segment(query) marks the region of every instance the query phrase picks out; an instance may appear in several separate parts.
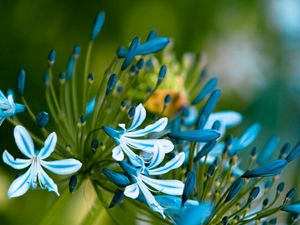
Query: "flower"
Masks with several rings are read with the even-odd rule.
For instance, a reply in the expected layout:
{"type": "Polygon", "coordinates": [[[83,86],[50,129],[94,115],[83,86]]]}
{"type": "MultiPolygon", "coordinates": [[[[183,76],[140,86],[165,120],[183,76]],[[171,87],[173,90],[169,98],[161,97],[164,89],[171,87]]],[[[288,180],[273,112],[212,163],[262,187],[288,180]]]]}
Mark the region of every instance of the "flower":
{"type": "Polygon", "coordinates": [[[163,166],[159,167],[158,166],[164,159],[164,154],[163,150],[159,149],[157,143],[154,148],[152,159],[146,167],[141,169],[138,169],[129,164],[124,161],[120,162],[122,169],[131,177],[134,182],[133,184],[129,185],[125,188],[124,195],[130,198],[134,199],[138,198],[141,192],[144,197],[146,202],[153,211],[158,212],[164,217],[164,209],[157,201],[150,191],[154,191],[148,187],[151,187],[157,191],[165,194],[172,195],[182,195],[184,187],[184,185],[181,181],[177,180],[169,180],[155,179],[148,177],[155,175],[161,175],[166,173],[172,170],[180,167],[183,163],[185,158],[185,154],[183,152],[176,155],[173,159],[168,162],[163,166]]]}
{"type": "Polygon", "coordinates": [[[138,166],[143,166],[143,160],[131,150],[133,149],[140,150],[145,152],[152,153],[155,145],[159,148],[159,151],[163,151],[165,154],[170,152],[175,148],[171,141],[164,139],[153,139],[149,138],[145,139],[141,139],[139,138],[156,132],[160,132],[164,130],[168,122],[168,118],[162,118],[154,123],[149,125],[142,129],[138,130],[137,129],[144,121],[146,117],[146,111],[142,104],[139,104],[136,108],[131,126],[126,130],[125,124],[118,124],[123,130],[116,130],[110,127],[106,126],[103,127],[104,131],[118,144],[112,151],[112,155],[115,160],[120,161],[124,160],[124,153],[126,154],[133,165],[138,166]]]}
{"type": "Polygon", "coordinates": [[[6,118],[13,116],[17,113],[21,113],[25,111],[25,106],[14,102],[14,99],[12,94],[8,94],[7,98],[0,89],[0,126],[6,118]]]}
{"type": "Polygon", "coordinates": [[[76,172],[80,169],[82,164],[78,160],[72,159],[67,159],[51,161],[45,161],[46,157],[47,159],[55,149],[57,137],[55,132],[51,133],[47,138],[44,143],[44,147],[39,151],[35,151],[33,142],[29,134],[25,128],[19,125],[14,128],[14,135],[15,141],[19,149],[28,159],[16,159],[6,150],[4,151],[2,156],[5,163],[13,168],[18,170],[23,169],[30,167],[25,173],[17,177],[13,182],[10,187],[8,191],[8,197],[11,198],[20,196],[26,193],[30,188],[35,189],[39,187],[42,189],[48,189],[48,191],[53,191],[59,196],[57,186],[51,178],[47,174],[44,170],[43,167],[51,172],[56,174],[63,175],[71,174],[76,172]]]}

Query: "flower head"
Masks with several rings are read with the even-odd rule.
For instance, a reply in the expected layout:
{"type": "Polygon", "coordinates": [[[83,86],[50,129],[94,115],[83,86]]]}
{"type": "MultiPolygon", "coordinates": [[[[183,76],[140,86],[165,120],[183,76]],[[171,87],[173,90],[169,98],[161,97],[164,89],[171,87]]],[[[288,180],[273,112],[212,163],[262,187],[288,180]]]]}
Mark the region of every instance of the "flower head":
{"type": "Polygon", "coordinates": [[[80,169],[82,164],[78,160],[72,159],[67,159],[51,161],[45,161],[45,159],[49,157],[55,149],[57,138],[55,131],[49,135],[45,141],[43,148],[37,151],[35,150],[33,142],[29,134],[24,127],[20,126],[16,126],[14,130],[14,135],[15,141],[19,149],[28,159],[23,159],[15,158],[6,150],[4,151],[2,156],[5,163],[13,168],[18,170],[23,169],[30,167],[25,173],[17,177],[13,182],[10,187],[8,191],[8,197],[11,198],[20,196],[26,193],[30,188],[35,189],[39,188],[44,189],[48,189],[48,191],[52,191],[59,195],[58,191],[57,186],[51,178],[46,173],[43,168],[44,168],[55,174],[64,175],[71,174],[76,172],[80,169]]]}

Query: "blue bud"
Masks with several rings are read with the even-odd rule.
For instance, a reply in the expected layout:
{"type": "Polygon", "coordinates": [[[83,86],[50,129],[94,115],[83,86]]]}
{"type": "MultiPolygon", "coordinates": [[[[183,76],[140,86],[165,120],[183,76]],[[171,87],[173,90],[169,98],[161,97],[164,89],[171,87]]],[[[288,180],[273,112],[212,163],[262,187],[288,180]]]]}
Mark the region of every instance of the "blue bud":
{"type": "Polygon", "coordinates": [[[283,159],[278,159],[280,160],[274,160],[269,163],[266,164],[251,170],[246,171],[242,177],[249,178],[261,177],[265,177],[276,176],[280,174],[282,170],[287,164],[288,163],[287,161],[283,159]]]}
{"type": "Polygon", "coordinates": [[[37,125],[41,128],[46,126],[48,124],[49,120],[49,116],[47,112],[41,112],[39,113],[38,113],[36,117],[36,121],[37,125]]]}
{"type": "Polygon", "coordinates": [[[96,19],[94,23],[93,29],[90,37],[91,40],[95,41],[95,40],[101,31],[104,23],[105,17],[105,13],[106,12],[102,11],[98,13],[96,19]]]}
{"type": "Polygon", "coordinates": [[[183,192],[182,196],[182,200],[181,205],[183,206],[185,203],[189,198],[192,193],[196,183],[196,176],[194,172],[189,172],[187,175],[187,176],[183,192]]]}
{"type": "Polygon", "coordinates": [[[217,142],[215,140],[210,142],[209,142],[205,144],[202,148],[197,154],[194,159],[195,162],[199,160],[203,157],[207,155],[215,146],[217,142]]]}
{"type": "Polygon", "coordinates": [[[272,157],[276,150],[279,145],[280,141],[279,137],[275,136],[273,136],[267,143],[266,145],[260,154],[259,153],[258,159],[258,163],[261,165],[265,164],[272,157]]]}
{"type": "Polygon", "coordinates": [[[193,105],[195,105],[202,101],[207,95],[213,91],[217,85],[218,81],[218,79],[217,78],[213,78],[209,80],[204,86],[192,102],[193,105]]]}
{"type": "Polygon", "coordinates": [[[144,61],[142,57],[141,60],[140,58],[136,64],[137,69],[140,70],[142,69],[144,65],[144,61]]]}
{"type": "Polygon", "coordinates": [[[151,58],[147,60],[146,63],[146,67],[147,71],[149,71],[153,69],[153,61],[151,58]]]}
{"type": "Polygon", "coordinates": [[[294,199],[297,195],[297,189],[296,188],[292,188],[286,195],[285,199],[286,201],[290,201],[294,199]]]}
{"type": "Polygon", "coordinates": [[[124,161],[120,161],[119,163],[121,167],[124,171],[126,174],[130,175],[134,175],[136,176],[138,172],[137,170],[138,169],[124,161]]]}
{"type": "Polygon", "coordinates": [[[222,221],[222,225],[227,225],[228,223],[228,218],[229,217],[225,216],[223,217],[221,223],[222,221]]]}
{"type": "Polygon", "coordinates": [[[110,75],[109,79],[108,79],[106,91],[106,96],[110,94],[110,93],[114,88],[117,82],[117,75],[115,74],[111,74],[113,75],[110,75]]]}
{"type": "Polygon", "coordinates": [[[48,63],[49,65],[53,65],[56,59],[56,54],[55,50],[51,50],[49,53],[48,58],[48,63]]]}
{"type": "Polygon", "coordinates": [[[113,171],[109,169],[104,168],[102,171],[106,177],[118,186],[123,187],[129,186],[130,182],[127,176],[124,175],[120,173],[113,171]]]}
{"type": "Polygon", "coordinates": [[[20,71],[19,69],[18,76],[18,91],[20,96],[22,97],[24,95],[24,91],[25,85],[26,75],[25,70],[21,69],[20,71]]]}
{"type": "Polygon", "coordinates": [[[213,141],[219,137],[220,135],[219,133],[214,130],[206,129],[201,129],[201,130],[183,131],[175,131],[170,133],[169,135],[170,137],[175,139],[191,141],[196,142],[209,142],[213,141]]]}
{"type": "Polygon", "coordinates": [[[256,158],[257,154],[257,147],[254,147],[251,151],[251,156],[252,158],[256,158]]]}
{"type": "Polygon", "coordinates": [[[87,115],[83,115],[80,117],[80,121],[82,125],[83,124],[87,121],[87,115]]]}
{"type": "Polygon", "coordinates": [[[140,39],[141,38],[137,37],[135,38],[134,38],[129,47],[127,56],[126,56],[124,61],[121,67],[121,70],[125,70],[131,63],[134,59],[135,55],[136,57],[137,52],[136,52],[138,47],[140,43],[140,39]]]}
{"type": "Polygon", "coordinates": [[[119,132],[116,130],[108,126],[103,126],[103,129],[106,134],[112,138],[115,138],[119,136],[119,132]]]}
{"type": "Polygon", "coordinates": [[[122,93],[123,89],[124,88],[120,85],[118,86],[117,87],[117,93],[120,94],[122,93]]]}
{"type": "Polygon", "coordinates": [[[266,207],[269,203],[269,199],[267,198],[265,198],[262,203],[263,207],[266,207]]]}
{"type": "Polygon", "coordinates": [[[132,119],[133,118],[135,113],[135,109],[136,107],[135,106],[131,106],[128,111],[129,120],[130,119],[132,119]]]}
{"type": "Polygon", "coordinates": [[[71,56],[68,63],[67,67],[66,78],[67,80],[71,80],[72,79],[75,67],[75,60],[73,56],[71,56]]]}
{"type": "Polygon", "coordinates": [[[112,208],[118,204],[122,203],[124,199],[124,195],[123,191],[118,189],[115,193],[111,202],[109,206],[109,208],[112,208]]]}
{"type": "Polygon", "coordinates": [[[72,175],[69,182],[69,189],[70,193],[73,193],[77,184],[77,176],[76,175],[72,175]]]}
{"type": "Polygon", "coordinates": [[[208,179],[213,176],[213,175],[215,171],[215,166],[214,165],[210,165],[207,171],[206,175],[208,179]]]}
{"type": "Polygon", "coordinates": [[[96,97],[95,96],[87,103],[86,108],[86,116],[88,116],[92,114],[95,108],[96,101],[96,97]]]}
{"type": "Polygon", "coordinates": [[[300,154],[300,143],[298,143],[292,150],[288,155],[286,158],[287,161],[290,162],[297,158],[300,154]]]}
{"type": "Polygon", "coordinates": [[[160,69],[158,78],[156,86],[158,86],[163,80],[165,76],[167,71],[167,67],[164,65],[162,65],[160,69]]]}
{"type": "Polygon", "coordinates": [[[299,215],[300,213],[300,201],[296,202],[296,203],[284,206],[282,210],[287,212],[292,213],[299,215]]]}
{"type": "Polygon", "coordinates": [[[157,38],[158,34],[157,36],[157,31],[154,29],[152,29],[149,33],[147,37],[147,41],[149,41],[153,39],[157,38]]]}
{"type": "Polygon", "coordinates": [[[171,100],[171,95],[169,94],[167,94],[164,99],[164,105],[167,106],[168,106],[171,100]]]}
{"type": "Polygon", "coordinates": [[[88,75],[88,80],[91,85],[94,80],[94,75],[91,71],[88,75]]]}
{"type": "Polygon", "coordinates": [[[291,148],[291,145],[288,143],[287,143],[281,148],[279,158],[282,159],[286,157],[291,148]]]}
{"type": "Polygon", "coordinates": [[[93,139],[91,145],[92,150],[95,151],[98,149],[99,145],[99,140],[97,139],[93,139]]]}
{"type": "Polygon", "coordinates": [[[169,42],[169,39],[165,37],[158,37],[145,42],[146,43],[141,44],[137,49],[137,54],[142,55],[146,55],[158,52],[159,51],[166,47],[166,46],[169,42]]]}
{"type": "Polygon", "coordinates": [[[253,188],[250,193],[249,196],[248,202],[252,201],[256,199],[260,191],[260,188],[257,186],[253,188]]]}
{"type": "Polygon", "coordinates": [[[118,58],[125,58],[127,56],[128,52],[126,48],[125,47],[121,47],[117,49],[117,53],[116,53],[118,58]]]}
{"type": "Polygon", "coordinates": [[[279,194],[283,192],[285,185],[285,183],[284,182],[280,182],[277,187],[277,194],[279,194]]]}
{"type": "Polygon", "coordinates": [[[65,81],[66,79],[66,76],[64,72],[63,72],[59,74],[59,80],[62,85],[65,81]]]}
{"type": "Polygon", "coordinates": [[[217,131],[219,131],[221,126],[221,122],[218,120],[217,120],[213,123],[212,128],[213,129],[217,131]]]}
{"type": "Polygon", "coordinates": [[[81,52],[81,48],[80,45],[76,45],[75,47],[74,45],[73,52],[73,56],[77,58],[79,57],[81,52]]]}
{"type": "Polygon", "coordinates": [[[126,108],[127,104],[127,103],[124,99],[121,103],[121,108],[124,109],[126,108]]]}
{"type": "Polygon", "coordinates": [[[226,197],[225,202],[227,202],[231,200],[238,194],[244,183],[243,179],[241,178],[237,178],[239,179],[236,179],[229,189],[228,195],[226,197]]]}

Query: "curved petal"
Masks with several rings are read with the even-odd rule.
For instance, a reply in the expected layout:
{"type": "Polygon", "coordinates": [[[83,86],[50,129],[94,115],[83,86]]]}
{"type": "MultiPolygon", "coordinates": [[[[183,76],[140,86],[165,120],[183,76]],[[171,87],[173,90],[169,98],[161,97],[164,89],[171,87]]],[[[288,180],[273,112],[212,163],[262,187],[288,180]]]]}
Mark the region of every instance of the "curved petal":
{"type": "Polygon", "coordinates": [[[21,113],[25,111],[26,109],[24,105],[20,104],[16,103],[18,104],[15,104],[16,109],[16,113],[21,113]]]}
{"type": "Polygon", "coordinates": [[[26,129],[22,126],[19,125],[14,128],[14,135],[15,141],[19,149],[26,157],[31,158],[35,156],[34,151],[34,145],[32,139],[26,129]]]}
{"type": "Polygon", "coordinates": [[[214,121],[218,120],[226,127],[231,127],[239,124],[242,120],[242,116],[240,113],[233,111],[221,111],[223,112],[219,112],[213,113],[210,115],[205,127],[208,129],[211,128],[211,127],[214,122],[214,121]]]}
{"type": "Polygon", "coordinates": [[[45,168],[53,173],[61,175],[66,175],[71,174],[76,172],[81,168],[82,164],[80,161],[73,159],[62,159],[64,160],[46,161],[41,160],[41,165],[45,168]]]}
{"type": "Polygon", "coordinates": [[[135,183],[127,186],[126,187],[124,193],[124,195],[130,198],[135,199],[139,196],[139,188],[137,184],[135,183]]]}
{"type": "Polygon", "coordinates": [[[164,180],[154,179],[141,175],[140,176],[143,181],[143,182],[152,187],[160,192],[171,195],[182,195],[184,187],[184,183],[178,180],[164,180]]]}
{"type": "Polygon", "coordinates": [[[164,139],[135,139],[126,137],[122,137],[122,141],[129,145],[130,147],[135,149],[153,153],[153,149],[156,143],[157,145],[158,143],[158,147],[164,151],[166,153],[167,153],[171,152],[174,148],[174,146],[172,142],[168,140],[164,139]]]}
{"type": "Polygon", "coordinates": [[[124,158],[124,154],[121,147],[120,146],[119,144],[118,146],[114,147],[112,151],[112,157],[117,161],[122,161],[124,158]]]}
{"type": "Polygon", "coordinates": [[[27,173],[23,174],[16,178],[10,186],[8,192],[8,197],[11,198],[18,197],[24,195],[29,189],[31,185],[31,167],[25,172],[27,173]]]}
{"type": "Polygon", "coordinates": [[[6,149],[3,153],[2,158],[4,162],[5,163],[15,169],[19,169],[17,170],[23,169],[27,167],[31,164],[31,160],[29,159],[20,159],[18,158],[14,159],[14,158],[6,149]]]}
{"type": "Polygon", "coordinates": [[[154,147],[153,151],[153,155],[150,163],[147,167],[149,169],[157,167],[164,159],[165,155],[164,151],[158,147],[158,145],[157,143],[154,147]]]}
{"type": "Polygon", "coordinates": [[[137,167],[139,167],[143,166],[144,163],[142,159],[131,150],[126,144],[127,143],[125,143],[121,141],[120,145],[122,149],[125,153],[129,159],[132,164],[137,167]]]}
{"type": "Polygon", "coordinates": [[[139,137],[144,136],[150,133],[156,132],[160,132],[165,129],[166,125],[167,127],[168,119],[166,118],[161,118],[161,119],[152,124],[147,126],[143,129],[142,129],[135,131],[125,133],[124,136],[129,137],[139,137]]]}
{"type": "Polygon", "coordinates": [[[177,154],[174,158],[165,164],[164,166],[149,170],[149,175],[159,175],[164,174],[170,171],[171,170],[175,169],[181,166],[183,163],[185,159],[185,154],[186,153],[182,152],[178,154],[177,154]]]}
{"type": "Polygon", "coordinates": [[[131,125],[128,130],[129,131],[133,130],[140,126],[142,124],[146,117],[146,111],[142,104],[140,104],[135,108],[135,112],[132,124],[131,125]]]}
{"type": "Polygon", "coordinates": [[[48,158],[52,153],[55,149],[55,148],[57,141],[57,136],[55,132],[52,132],[47,138],[44,143],[44,146],[40,151],[38,155],[39,158],[44,159],[48,158]]]}
{"type": "Polygon", "coordinates": [[[52,179],[52,178],[47,175],[45,171],[41,168],[40,168],[38,172],[38,177],[40,186],[42,189],[46,189],[47,187],[48,191],[52,191],[56,193],[59,197],[60,194],[59,194],[57,186],[52,179]]]}

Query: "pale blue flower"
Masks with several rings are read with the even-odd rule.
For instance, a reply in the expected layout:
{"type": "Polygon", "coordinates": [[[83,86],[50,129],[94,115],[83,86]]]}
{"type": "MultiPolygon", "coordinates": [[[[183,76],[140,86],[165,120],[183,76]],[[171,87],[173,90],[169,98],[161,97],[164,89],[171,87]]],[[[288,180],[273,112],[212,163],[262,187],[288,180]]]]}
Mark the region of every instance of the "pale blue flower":
{"type": "Polygon", "coordinates": [[[44,142],[44,146],[41,150],[35,151],[34,145],[32,139],[27,131],[24,127],[20,126],[16,126],[14,130],[14,135],[15,141],[19,149],[28,159],[21,159],[17,158],[15,159],[6,149],[3,153],[3,161],[8,165],[17,170],[29,168],[25,173],[17,177],[13,182],[10,187],[8,191],[8,197],[11,198],[20,196],[26,193],[30,188],[35,189],[39,188],[44,189],[48,188],[48,191],[53,191],[59,196],[57,186],[51,178],[46,173],[43,168],[45,168],[51,172],[56,174],[63,175],[71,174],[77,172],[81,168],[82,164],[78,160],[72,159],[67,159],[51,161],[45,161],[46,157],[47,159],[55,149],[57,137],[55,132],[51,133],[44,142]]]}
{"type": "Polygon", "coordinates": [[[6,97],[0,89],[0,126],[6,118],[11,117],[18,113],[21,113],[25,111],[25,107],[24,105],[15,103],[14,100],[13,96],[11,93],[6,97]]]}
{"type": "Polygon", "coordinates": [[[171,141],[164,139],[147,138],[141,139],[151,133],[160,132],[164,130],[168,122],[168,118],[162,118],[154,123],[149,125],[142,129],[137,129],[143,122],[146,117],[146,111],[142,104],[139,104],[136,108],[132,123],[130,127],[126,130],[125,124],[118,124],[123,130],[116,130],[110,127],[106,126],[103,127],[104,131],[118,144],[112,151],[112,155],[115,160],[120,161],[124,160],[124,152],[134,166],[143,166],[143,161],[140,156],[134,153],[132,149],[139,150],[148,153],[153,153],[154,146],[157,145],[159,150],[166,154],[170,152],[175,148],[171,141]]]}
{"type": "Polygon", "coordinates": [[[184,185],[181,181],[177,180],[165,180],[150,178],[150,176],[161,175],[166,173],[172,170],[180,167],[183,163],[185,158],[185,154],[183,152],[178,154],[171,160],[164,165],[163,166],[159,166],[162,162],[164,158],[165,154],[162,150],[158,148],[158,145],[155,145],[152,158],[145,168],[138,169],[123,161],[120,164],[123,169],[130,175],[134,183],[126,187],[124,192],[125,196],[135,199],[141,194],[144,196],[145,200],[149,206],[153,211],[158,212],[164,217],[164,209],[157,201],[151,192],[158,192],[170,195],[180,196],[183,193],[184,185]]]}

